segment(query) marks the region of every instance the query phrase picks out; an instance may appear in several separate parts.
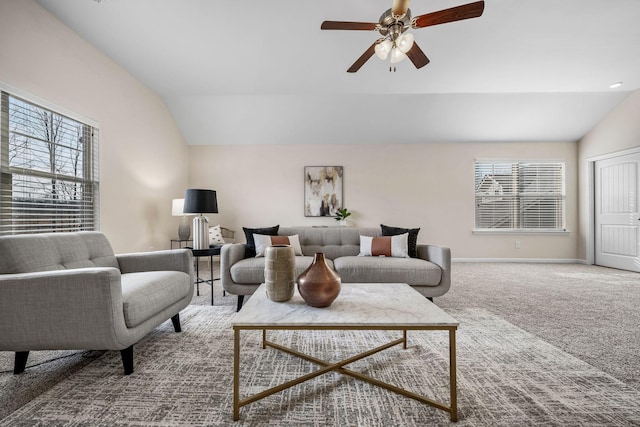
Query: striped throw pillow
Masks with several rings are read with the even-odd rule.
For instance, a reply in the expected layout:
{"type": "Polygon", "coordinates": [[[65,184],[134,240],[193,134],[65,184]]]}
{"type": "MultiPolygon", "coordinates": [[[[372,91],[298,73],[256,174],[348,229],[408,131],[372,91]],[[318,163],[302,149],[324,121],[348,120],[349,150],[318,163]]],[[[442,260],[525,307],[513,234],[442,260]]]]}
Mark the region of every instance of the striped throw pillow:
{"type": "Polygon", "coordinates": [[[360,235],[360,251],[359,256],[372,256],[408,258],[408,233],[394,236],[372,237],[360,235]]]}

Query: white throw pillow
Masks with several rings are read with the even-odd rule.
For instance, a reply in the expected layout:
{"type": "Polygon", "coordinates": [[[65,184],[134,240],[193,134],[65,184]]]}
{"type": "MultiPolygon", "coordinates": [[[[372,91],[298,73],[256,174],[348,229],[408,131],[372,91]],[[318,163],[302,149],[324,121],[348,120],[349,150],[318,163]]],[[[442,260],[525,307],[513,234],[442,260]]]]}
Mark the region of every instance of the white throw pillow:
{"type": "Polygon", "coordinates": [[[394,236],[372,237],[360,235],[360,251],[359,256],[383,256],[408,258],[408,233],[394,236]]]}
{"type": "Polygon", "coordinates": [[[222,231],[220,225],[215,225],[217,226],[210,226],[209,229],[209,244],[212,245],[220,245],[225,244],[225,242],[222,236],[222,231]]]}
{"type": "Polygon", "coordinates": [[[265,255],[266,248],[272,245],[281,244],[291,245],[294,250],[294,254],[297,256],[301,256],[303,255],[300,244],[298,235],[286,236],[275,236],[255,234],[253,235],[256,249],[256,257],[264,257],[265,255]]]}

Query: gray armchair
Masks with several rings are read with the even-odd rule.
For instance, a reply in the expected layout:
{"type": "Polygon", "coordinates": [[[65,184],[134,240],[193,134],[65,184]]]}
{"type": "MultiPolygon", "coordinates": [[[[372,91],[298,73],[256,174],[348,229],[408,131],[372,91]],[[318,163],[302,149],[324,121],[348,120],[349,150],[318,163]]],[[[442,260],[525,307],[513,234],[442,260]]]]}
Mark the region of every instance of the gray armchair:
{"type": "Polygon", "coordinates": [[[126,375],[133,373],[133,344],[171,317],[176,333],[181,331],[179,312],[189,304],[193,295],[194,277],[191,251],[185,249],[133,254],[115,255],[106,237],[100,232],[80,232],[76,233],[54,233],[0,237],[0,350],[16,352],[14,374],[24,372],[29,351],[71,349],[120,350],[126,375]]]}

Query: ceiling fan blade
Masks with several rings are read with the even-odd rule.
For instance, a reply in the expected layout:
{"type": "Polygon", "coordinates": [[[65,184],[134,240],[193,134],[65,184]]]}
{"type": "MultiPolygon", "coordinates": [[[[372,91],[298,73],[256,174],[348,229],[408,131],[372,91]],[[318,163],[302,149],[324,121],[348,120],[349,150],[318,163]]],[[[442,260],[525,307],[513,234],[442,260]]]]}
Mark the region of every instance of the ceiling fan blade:
{"type": "Polygon", "coordinates": [[[413,21],[413,28],[421,28],[461,20],[478,17],[482,15],[484,8],[484,0],[439,11],[418,16],[413,21]]]}
{"type": "Polygon", "coordinates": [[[379,24],[377,23],[350,22],[338,21],[324,21],[321,25],[321,30],[376,30],[379,24]]]}
{"type": "Polygon", "coordinates": [[[347,72],[352,73],[356,72],[372,57],[375,52],[375,47],[378,41],[376,41],[361,55],[347,71],[347,72]]]}
{"type": "Polygon", "coordinates": [[[406,54],[407,56],[415,66],[418,70],[419,69],[428,64],[430,61],[419,46],[414,42],[410,50],[406,54]]]}
{"type": "Polygon", "coordinates": [[[409,6],[410,0],[393,0],[392,8],[391,9],[393,14],[399,16],[400,16],[404,15],[407,11],[409,6]]]}

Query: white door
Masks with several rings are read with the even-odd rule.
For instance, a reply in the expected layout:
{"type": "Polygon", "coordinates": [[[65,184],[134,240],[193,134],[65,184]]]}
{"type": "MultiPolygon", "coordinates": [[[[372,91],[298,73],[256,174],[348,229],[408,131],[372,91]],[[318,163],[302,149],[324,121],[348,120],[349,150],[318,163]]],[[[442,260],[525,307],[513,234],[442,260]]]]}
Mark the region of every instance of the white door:
{"type": "Polygon", "coordinates": [[[640,153],[636,153],[595,162],[595,181],[595,244],[595,261],[597,265],[640,272],[640,215],[639,202],[640,176],[639,172],[640,160],[640,153]]]}

